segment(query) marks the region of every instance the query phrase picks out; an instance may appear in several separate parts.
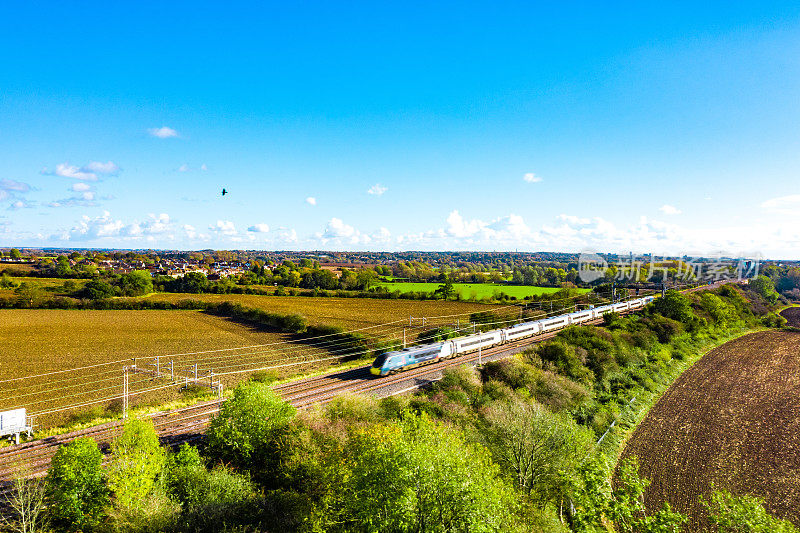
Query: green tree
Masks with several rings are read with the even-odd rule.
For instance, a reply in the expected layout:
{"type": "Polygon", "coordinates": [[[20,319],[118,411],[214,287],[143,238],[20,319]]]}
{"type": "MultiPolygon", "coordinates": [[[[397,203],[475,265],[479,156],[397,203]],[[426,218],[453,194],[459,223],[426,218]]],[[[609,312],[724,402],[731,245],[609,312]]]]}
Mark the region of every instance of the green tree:
{"type": "Polygon", "coordinates": [[[481,446],[467,444],[459,431],[446,428],[422,415],[407,414],[401,423],[384,426],[375,426],[357,436],[354,442],[350,475],[341,486],[343,507],[339,523],[329,530],[362,531],[399,531],[434,532],[457,531],[498,531],[513,522],[516,509],[513,491],[502,480],[486,449],[481,446]]]}
{"type": "Polygon", "coordinates": [[[109,298],[115,296],[115,288],[103,280],[90,280],[85,285],[80,294],[85,298],[95,300],[109,298]]]}
{"type": "Polygon", "coordinates": [[[3,272],[0,276],[0,288],[14,288],[17,286],[11,277],[7,272],[3,272]]]}
{"type": "Polygon", "coordinates": [[[132,272],[124,274],[120,277],[119,285],[122,290],[124,295],[129,296],[139,296],[151,293],[153,290],[152,277],[148,271],[142,270],[137,270],[132,272]]]}
{"type": "Polygon", "coordinates": [[[57,264],[55,268],[55,272],[56,276],[61,277],[69,276],[75,273],[74,272],[71,267],[68,258],[65,256],[59,256],[57,260],[57,264]]]}
{"type": "Polygon", "coordinates": [[[684,515],[672,511],[666,502],[663,508],[650,516],[646,514],[643,497],[644,491],[649,484],[649,480],[640,478],[638,472],[638,462],[635,457],[626,460],[621,463],[618,470],[618,481],[613,488],[608,473],[597,460],[591,459],[584,462],[578,470],[578,475],[570,480],[572,485],[571,496],[574,506],[569,518],[574,531],[587,532],[600,530],[605,531],[608,521],[613,522],[616,531],[627,533],[679,533],[687,519],[684,515]]]}
{"type": "Polygon", "coordinates": [[[564,494],[563,473],[571,475],[592,447],[594,434],[589,430],[578,426],[570,417],[552,413],[540,405],[518,401],[496,403],[486,411],[481,433],[495,461],[510,478],[519,490],[530,496],[536,502],[541,505],[564,494]]]}
{"type": "Polygon", "coordinates": [[[77,531],[90,529],[99,523],[103,510],[109,501],[107,488],[103,478],[102,465],[102,455],[95,441],[88,437],[81,437],[59,448],[52,460],[46,479],[47,488],[48,512],[55,526],[63,531],[77,531]]]}
{"type": "Polygon", "coordinates": [[[367,290],[371,286],[375,279],[375,275],[374,271],[366,269],[360,269],[356,274],[356,287],[360,290],[367,290]]]}
{"type": "Polygon", "coordinates": [[[14,291],[17,296],[18,305],[22,307],[31,307],[29,308],[37,307],[44,297],[44,293],[41,287],[36,284],[26,282],[22,282],[14,291]]]}
{"type": "Polygon", "coordinates": [[[696,321],[696,317],[693,313],[689,299],[684,295],[675,290],[667,290],[663,297],[656,299],[653,303],[654,310],[663,316],[680,322],[685,325],[689,325],[696,321]]]}
{"type": "Polygon", "coordinates": [[[445,300],[449,299],[451,297],[455,294],[455,290],[451,279],[448,275],[440,286],[434,291],[434,295],[438,296],[445,300]]]}
{"type": "Polygon", "coordinates": [[[108,486],[114,494],[117,502],[120,506],[134,510],[153,490],[165,464],[165,455],[159,444],[158,437],[150,420],[132,419],[125,424],[122,434],[114,440],[111,447],[112,457],[108,475],[108,486]]]}
{"type": "Polygon", "coordinates": [[[754,279],[750,279],[748,287],[769,302],[774,305],[777,301],[779,296],[775,290],[775,286],[772,280],[768,276],[760,275],[754,279]]]}
{"type": "Polygon", "coordinates": [[[246,382],[237,386],[231,398],[222,404],[219,414],[211,423],[208,438],[209,452],[216,458],[244,469],[257,470],[270,469],[275,458],[275,440],[285,431],[288,424],[295,414],[295,409],[276,395],[266,383],[246,382]]]}
{"type": "Polygon", "coordinates": [[[17,249],[16,248],[12,248],[9,253],[9,257],[14,260],[19,260],[23,257],[22,256],[21,252],[17,249]]]}
{"type": "Polygon", "coordinates": [[[788,521],[778,519],[770,515],[764,508],[764,500],[756,497],[747,495],[743,496],[734,495],[725,489],[713,492],[709,499],[702,499],[703,504],[708,510],[710,522],[715,525],[718,533],[797,533],[799,529],[788,521]]]}

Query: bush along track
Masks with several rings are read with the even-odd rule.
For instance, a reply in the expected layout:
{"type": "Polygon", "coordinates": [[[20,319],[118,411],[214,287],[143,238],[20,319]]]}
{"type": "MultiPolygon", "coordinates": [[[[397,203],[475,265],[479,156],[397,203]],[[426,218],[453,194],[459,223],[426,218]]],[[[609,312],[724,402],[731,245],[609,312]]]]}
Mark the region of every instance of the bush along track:
{"type": "MultiPolygon", "coordinates": [[[[112,449],[111,464],[105,468],[83,458],[95,453],[88,446],[63,453],[58,472],[75,472],[69,479],[57,472],[47,478],[46,493],[52,510],[75,490],[68,479],[92,480],[94,491],[68,497],[86,518],[110,530],[215,531],[223,524],[228,531],[605,531],[630,532],[681,531],[687,518],[667,507],[646,511],[641,497],[648,482],[640,477],[635,459],[619,463],[616,484],[610,482],[610,468],[618,454],[628,419],[635,421],[643,410],[705,348],[742,332],[781,324],[758,294],[726,286],[717,291],[683,295],[671,292],[637,316],[608,316],[603,327],[583,326],[560,331],[556,337],[510,359],[487,363],[478,371],[462,366],[448,371],[440,382],[411,396],[396,396],[379,400],[364,396],[340,396],[324,406],[297,412],[275,396],[266,384],[250,380],[237,387],[211,426],[208,438],[199,450],[188,446],[162,456],[145,426],[132,424],[112,449]],[[135,472],[137,479],[120,483],[121,472],[135,472]],[[132,468],[136,460],[148,462],[153,468],[132,468]],[[606,431],[616,419],[623,430],[606,431]]],[[[707,496],[710,519],[722,531],[745,531],[739,525],[755,516],[763,526],[756,531],[794,531],[792,526],[769,517],[758,500],[721,492],[707,496]]],[[[69,529],[57,515],[50,517],[58,528],[69,529]]]]}

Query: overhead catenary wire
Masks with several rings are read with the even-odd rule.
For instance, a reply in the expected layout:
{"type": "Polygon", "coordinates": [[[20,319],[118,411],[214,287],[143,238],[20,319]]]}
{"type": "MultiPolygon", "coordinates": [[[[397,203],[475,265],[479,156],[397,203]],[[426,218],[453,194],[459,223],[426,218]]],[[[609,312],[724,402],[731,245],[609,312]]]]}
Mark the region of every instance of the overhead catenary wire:
{"type": "MultiPolygon", "coordinates": [[[[378,324],[354,330],[320,335],[304,339],[301,343],[313,347],[327,345],[327,353],[334,353],[333,357],[313,357],[312,353],[306,354],[294,355],[280,359],[273,359],[268,362],[273,366],[263,368],[276,368],[321,362],[341,358],[343,353],[347,356],[354,356],[367,353],[369,349],[352,352],[347,347],[331,351],[329,348],[351,344],[353,339],[335,339],[341,336],[360,331],[385,329],[382,333],[386,336],[386,329],[391,326],[388,337],[363,339],[368,343],[375,346],[382,342],[390,342],[399,340],[400,324],[406,321],[402,319],[382,324],[378,324]],[[318,343],[308,343],[303,341],[326,338],[328,339],[318,343]],[[393,336],[391,336],[392,330],[396,330],[393,336]],[[278,365],[273,363],[287,363],[278,365]]],[[[279,347],[273,354],[278,355],[285,355],[280,352],[298,348],[295,342],[280,341],[264,344],[194,352],[187,352],[183,354],[168,354],[159,357],[166,358],[207,353],[227,352],[251,348],[273,346],[279,347]]],[[[47,376],[60,373],[100,367],[116,363],[128,362],[130,359],[108,362],[60,371],[44,373],[37,376],[47,376]]],[[[471,315],[479,311],[427,317],[432,321],[471,315]]],[[[241,361],[242,357],[252,357],[261,355],[269,352],[265,350],[242,354],[230,354],[229,358],[236,358],[241,361]]],[[[223,364],[221,370],[243,366],[256,366],[262,361],[258,360],[236,365],[227,365],[223,364]]],[[[26,397],[33,395],[42,395],[65,389],[66,388],[46,389],[22,395],[26,397]]],[[[87,385],[109,381],[117,378],[112,376],[105,379],[66,386],[67,390],[79,385],[87,385]]],[[[520,307],[516,305],[509,305],[501,307],[494,307],[488,310],[494,312],[512,309],[516,312],[520,307]]],[[[514,316],[510,316],[503,321],[480,324],[483,326],[495,324],[505,324],[519,319],[514,316]]],[[[68,396],[73,397],[97,392],[99,390],[107,390],[115,387],[113,386],[68,396]]],[[[99,376],[120,371],[116,369],[95,374],[99,376]]],[[[56,400],[40,400],[35,403],[51,403],[56,400]]],[[[23,396],[12,396],[1,400],[5,401],[18,398],[23,396]]],[[[553,313],[565,313],[565,307],[558,310],[554,310],[553,313]]],[[[561,299],[557,301],[579,298],[584,295],[578,295],[574,297],[561,299]]],[[[150,378],[146,378],[133,383],[138,384],[146,381],[150,378]]],[[[208,361],[208,363],[220,364],[220,362],[208,361]]],[[[249,369],[245,371],[256,371],[259,369],[249,369]]],[[[71,380],[65,379],[58,382],[66,382],[71,380]]],[[[220,371],[214,375],[224,375],[220,371]]],[[[225,376],[232,372],[224,372],[225,376]]],[[[463,330],[468,328],[459,328],[463,330]]]]}
{"type": "MultiPolygon", "coordinates": [[[[72,372],[114,364],[118,364],[130,361],[132,357],[127,357],[129,358],[105,362],[73,368],[47,372],[38,374],[17,377],[0,380],[0,383],[39,378],[62,373],[72,372]]],[[[276,342],[237,347],[223,348],[219,349],[160,355],[165,358],[233,350],[255,348],[283,344],[287,341],[274,341],[276,342]]],[[[396,324],[405,322],[405,318],[387,322],[388,323],[377,324],[343,332],[332,333],[309,337],[308,340],[336,336],[345,333],[354,333],[387,325],[396,324]]],[[[467,315],[472,313],[465,312],[451,315],[439,315],[427,318],[433,319],[444,318],[467,315]]],[[[517,305],[510,305],[491,309],[496,310],[517,307],[517,305]]]]}

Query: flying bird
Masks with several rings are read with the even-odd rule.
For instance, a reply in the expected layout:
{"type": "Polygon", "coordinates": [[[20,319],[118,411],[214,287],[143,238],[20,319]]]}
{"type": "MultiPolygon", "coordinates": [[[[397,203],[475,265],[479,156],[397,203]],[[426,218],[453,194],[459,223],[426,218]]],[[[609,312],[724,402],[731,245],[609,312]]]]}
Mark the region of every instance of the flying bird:
{"type": "Polygon", "coordinates": [[[224,187],[221,192],[222,196],[226,195],[228,192],[224,187]]]}

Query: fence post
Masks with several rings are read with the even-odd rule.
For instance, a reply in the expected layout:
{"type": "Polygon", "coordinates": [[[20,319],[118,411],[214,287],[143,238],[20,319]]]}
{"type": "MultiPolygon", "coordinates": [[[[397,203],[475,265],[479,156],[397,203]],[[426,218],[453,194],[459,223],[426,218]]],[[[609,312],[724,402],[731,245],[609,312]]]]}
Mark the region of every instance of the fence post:
{"type": "Polygon", "coordinates": [[[127,417],[129,406],[129,367],[125,366],[123,369],[123,398],[122,417],[124,421],[127,417]]]}

